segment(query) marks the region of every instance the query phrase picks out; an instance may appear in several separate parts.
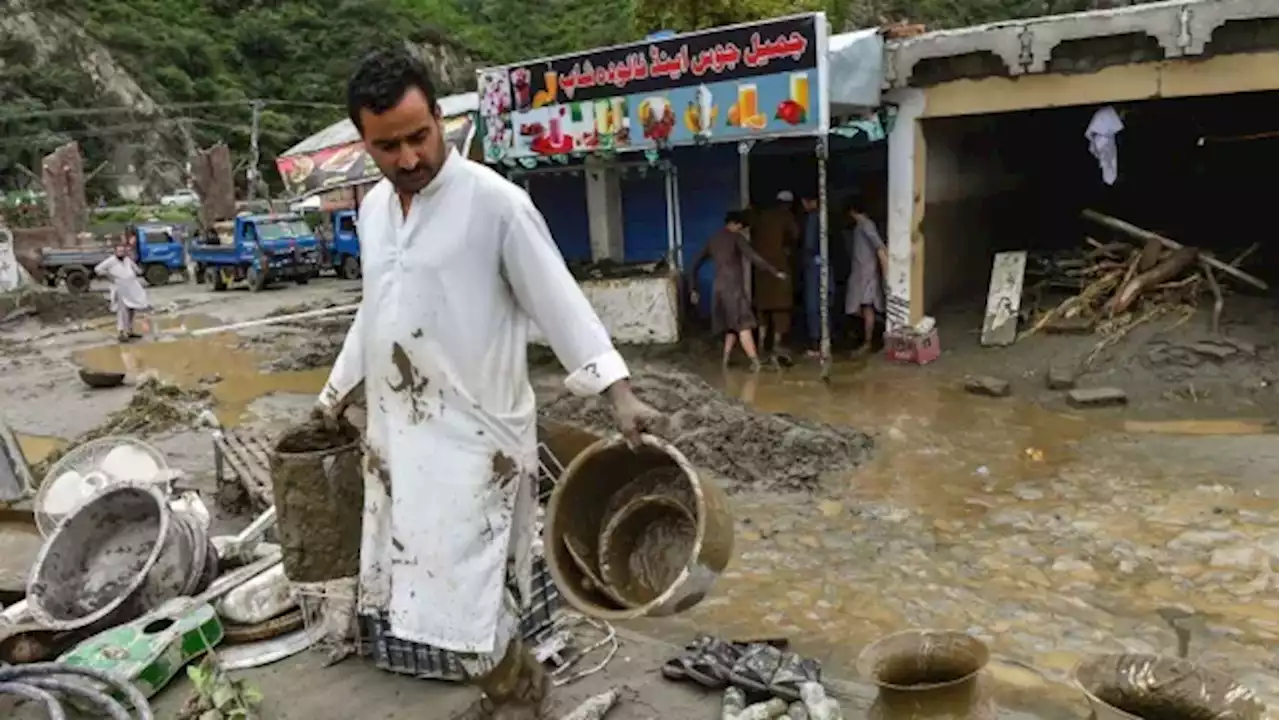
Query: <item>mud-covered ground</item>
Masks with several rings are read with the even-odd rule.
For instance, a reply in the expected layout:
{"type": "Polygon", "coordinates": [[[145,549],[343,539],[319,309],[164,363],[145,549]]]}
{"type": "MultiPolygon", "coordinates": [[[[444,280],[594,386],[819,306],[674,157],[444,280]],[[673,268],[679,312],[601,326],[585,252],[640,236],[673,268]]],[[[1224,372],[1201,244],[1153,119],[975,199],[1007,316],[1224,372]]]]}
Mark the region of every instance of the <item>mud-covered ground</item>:
{"type": "MultiPolygon", "coordinates": [[[[1003,350],[977,347],[977,321],[948,315],[939,318],[944,357],[928,368],[889,365],[877,356],[837,362],[829,383],[806,361],[785,372],[722,372],[700,342],[678,351],[629,352],[642,394],[680,419],[676,445],[735,487],[736,556],[711,598],[679,618],[637,623],[633,628],[680,645],[700,630],[738,637],[789,636],[797,648],[824,661],[832,677],[852,677],[857,653],[881,634],[916,626],[962,629],[986,639],[999,661],[990,669],[1004,703],[1042,717],[1082,717],[1080,695],[1067,684],[1073,664],[1090,654],[1110,651],[1175,652],[1178,627],[1190,631],[1190,655],[1257,690],[1275,714],[1277,703],[1277,459],[1274,308],[1255,325],[1232,315],[1227,335],[1246,344],[1230,354],[1172,350],[1200,343],[1198,319],[1159,337],[1132,338],[1109,367],[1081,377],[1081,385],[1117,384],[1130,392],[1128,408],[1072,410],[1042,380],[1049,361],[1088,355],[1096,338],[1036,335],[1003,350]],[[965,374],[1002,376],[1014,384],[1011,398],[977,398],[961,390],[965,374]],[[1166,365],[1189,369],[1162,377],[1166,365]]],[[[76,378],[76,367],[122,368],[133,382],[149,369],[184,388],[205,388],[219,421],[271,434],[306,415],[340,345],[343,321],[331,320],[199,338],[183,338],[179,330],[267,316],[286,305],[304,309],[351,302],[356,284],[329,280],[262,293],[211,293],[202,286],[172,286],[152,293],[170,313],[156,319],[166,338],[126,347],[113,343],[110,319],[78,325],[45,325],[30,317],[0,330],[0,410],[34,458],[101,424],[130,401],[134,387],[89,392],[76,378]]],[[[183,430],[150,437],[175,465],[212,491],[211,442],[205,430],[183,430]]],[[[563,371],[541,360],[532,377],[540,398],[561,418],[607,430],[609,414],[596,403],[560,398],[563,371]]],[[[276,692],[289,692],[279,673],[270,674],[276,692]]]]}

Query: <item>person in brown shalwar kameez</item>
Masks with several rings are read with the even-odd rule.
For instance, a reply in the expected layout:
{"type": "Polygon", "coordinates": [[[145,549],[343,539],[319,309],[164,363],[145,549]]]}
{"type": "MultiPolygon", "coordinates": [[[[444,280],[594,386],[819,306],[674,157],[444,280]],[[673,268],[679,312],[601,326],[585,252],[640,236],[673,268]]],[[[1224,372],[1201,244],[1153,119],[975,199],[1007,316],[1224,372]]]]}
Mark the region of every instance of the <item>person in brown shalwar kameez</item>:
{"type": "MultiPolygon", "coordinates": [[[[763,259],[775,268],[791,268],[793,250],[800,238],[800,229],[791,206],[795,198],[788,190],[777,194],[776,202],[758,213],[752,223],[752,244],[763,259]]],[[[782,339],[789,332],[794,301],[792,282],[786,277],[780,279],[769,272],[758,270],[755,274],[753,292],[761,330],[760,344],[766,343],[765,332],[772,332],[771,350],[776,355],[783,352],[782,339]]]]}
{"type": "Polygon", "coordinates": [[[710,238],[692,267],[690,279],[691,299],[694,304],[698,304],[697,277],[702,264],[710,258],[715,266],[711,304],[713,333],[724,335],[722,363],[727,366],[736,343],[740,341],[753,369],[758,371],[760,364],[752,333],[756,326],[756,319],[746,292],[742,259],[746,258],[755,266],[782,280],[787,275],[771,265],[753,249],[741,233],[748,226],[744,215],[737,210],[726,214],[725,227],[710,238]]]}

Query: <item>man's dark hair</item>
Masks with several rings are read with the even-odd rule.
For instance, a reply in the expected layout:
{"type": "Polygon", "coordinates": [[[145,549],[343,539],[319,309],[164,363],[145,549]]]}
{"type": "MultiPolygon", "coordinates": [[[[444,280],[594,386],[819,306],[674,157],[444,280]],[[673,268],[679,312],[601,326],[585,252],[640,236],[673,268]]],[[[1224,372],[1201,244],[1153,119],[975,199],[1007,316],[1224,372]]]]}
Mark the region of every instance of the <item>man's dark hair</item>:
{"type": "Polygon", "coordinates": [[[724,222],[726,226],[731,223],[741,224],[745,227],[750,225],[748,214],[740,210],[732,210],[726,213],[724,222]]]}
{"type": "Polygon", "coordinates": [[[363,131],[360,115],[361,109],[367,109],[376,114],[385,113],[399,103],[406,93],[413,88],[419,89],[424,95],[434,111],[438,109],[435,86],[424,63],[401,45],[372,51],[365,56],[349,80],[347,90],[348,115],[358,131],[363,131]]]}

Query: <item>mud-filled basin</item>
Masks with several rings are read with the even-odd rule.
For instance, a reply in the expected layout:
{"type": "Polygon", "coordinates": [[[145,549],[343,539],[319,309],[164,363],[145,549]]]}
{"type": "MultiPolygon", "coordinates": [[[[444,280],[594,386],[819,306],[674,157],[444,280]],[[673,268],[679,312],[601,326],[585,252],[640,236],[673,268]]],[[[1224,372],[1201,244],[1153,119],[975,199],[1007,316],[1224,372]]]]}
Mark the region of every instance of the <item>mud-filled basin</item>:
{"type": "Polygon", "coordinates": [[[863,650],[857,661],[858,673],[875,684],[880,692],[870,714],[876,718],[993,718],[995,709],[981,682],[981,675],[989,660],[989,650],[983,642],[963,632],[946,630],[914,629],[885,636],[863,650]]]}
{"type": "MultiPolygon", "coordinates": [[[[183,587],[151,587],[148,576],[161,560],[171,553],[185,554],[186,549],[179,546],[178,533],[170,533],[172,517],[164,496],[154,487],[123,484],[106,487],[62,520],[45,543],[32,568],[28,586],[28,607],[34,619],[52,629],[67,630],[90,626],[102,621],[126,622],[150,609],[144,605],[176,596],[183,587]]],[[[166,576],[156,582],[178,582],[166,576]]],[[[161,565],[168,567],[173,564],[166,559],[161,565]]]]}
{"type": "Polygon", "coordinates": [[[577,610],[597,618],[614,619],[670,615],[693,607],[704,598],[731,558],[733,539],[732,519],[722,489],[691,466],[679,450],[662,440],[646,435],[634,450],[620,437],[600,440],[578,453],[559,479],[549,501],[543,542],[551,573],[562,594],[577,610]]]}
{"type": "Polygon", "coordinates": [[[1264,716],[1265,707],[1254,692],[1224,674],[1183,659],[1152,654],[1126,654],[1094,655],[1081,661],[1075,668],[1074,680],[1087,697],[1098,720],[1255,720],[1264,716]]]}

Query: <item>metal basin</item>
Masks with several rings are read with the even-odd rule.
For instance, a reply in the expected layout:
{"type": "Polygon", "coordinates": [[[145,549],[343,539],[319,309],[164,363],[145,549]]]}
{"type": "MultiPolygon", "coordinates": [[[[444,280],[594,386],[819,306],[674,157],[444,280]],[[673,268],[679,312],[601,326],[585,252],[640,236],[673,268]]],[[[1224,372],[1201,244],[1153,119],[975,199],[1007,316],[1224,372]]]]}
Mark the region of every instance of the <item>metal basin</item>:
{"type": "Polygon", "coordinates": [[[32,568],[28,586],[28,607],[35,620],[53,630],[68,630],[101,624],[130,622],[169,598],[177,597],[186,586],[186,576],[178,570],[193,551],[182,532],[172,532],[173,518],[165,497],[156,487],[123,484],[108,486],[63,519],[47,539],[32,568]]]}
{"type": "Polygon", "coordinates": [[[126,376],[124,372],[103,372],[86,369],[79,369],[79,375],[82,381],[91,388],[112,388],[117,387],[123,384],[126,376]]]}
{"type": "Polygon", "coordinates": [[[1265,707],[1254,692],[1224,674],[1183,659],[1152,654],[1109,654],[1085,658],[1075,668],[1074,681],[1086,696],[1098,720],[1257,720],[1265,714],[1265,707]]]}
{"type": "Polygon", "coordinates": [[[858,673],[878,685],[879,693],[867,716],[873,720],[897,720],[904,717],[922,720],[993,720],[996,716],[995,705],[980,677],[989,660],[989,650],[983,642],[963,632],[946,630],[914,629],[885,636],[863,650],[857,661],[858,673]]]}

